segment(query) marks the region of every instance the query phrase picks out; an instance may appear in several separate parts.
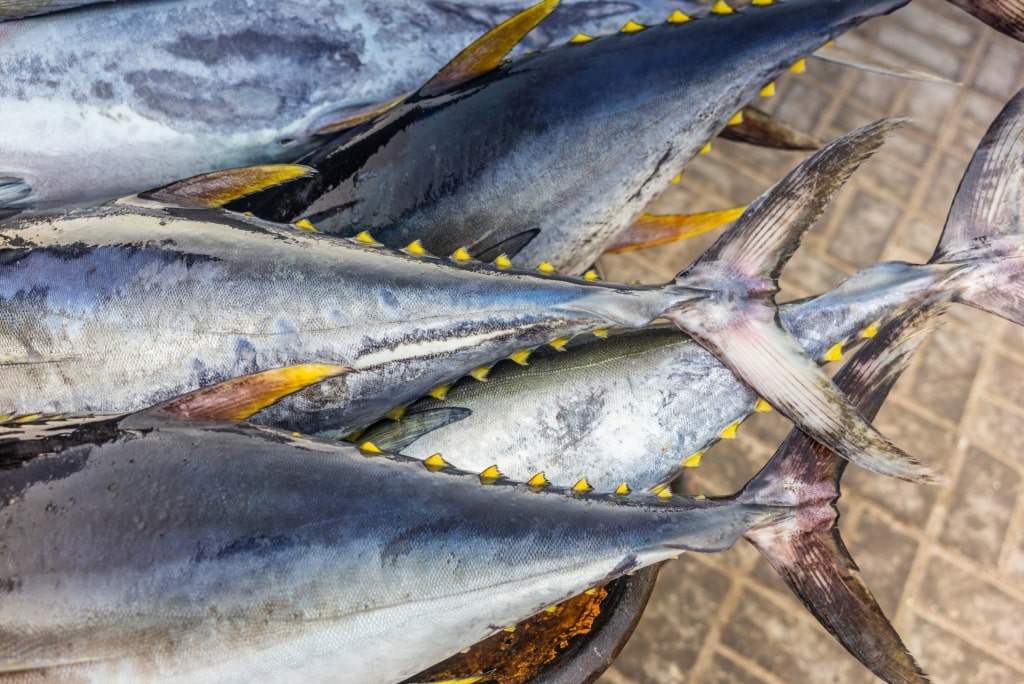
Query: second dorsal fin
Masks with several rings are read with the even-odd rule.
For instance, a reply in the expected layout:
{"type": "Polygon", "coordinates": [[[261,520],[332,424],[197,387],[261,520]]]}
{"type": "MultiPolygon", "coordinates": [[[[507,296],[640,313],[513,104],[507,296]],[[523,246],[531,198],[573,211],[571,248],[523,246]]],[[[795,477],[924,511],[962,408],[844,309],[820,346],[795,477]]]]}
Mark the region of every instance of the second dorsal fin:
{"type": "Polygon", "coordinates": [[[139,194],[139,198],[178,206],[200,208],[219,208],[233,201],[277,185],[301,178],[311,177],[317,171],[307,166],[288,164],[272,164],[244,167],[212,172],[185,179],[139,194]]]}
{"type": "Polygon", "coordinates": [[[419,89],[418,95],[422,97],[433,96],[496,69],[511,49],[555,9],[560,0],[544,0],[508,19],[489,31],[465,49],[419,89]]]}
{"type": "Polygon", "coordinates": [[[327,379],[349,372],[350,368],[329,364],[300,364],[255,373],[235,378],[179,396],[146,410],[143,414],[191,420],[234,421],[245,420],[260,410],[295,392],[327,379]]]}

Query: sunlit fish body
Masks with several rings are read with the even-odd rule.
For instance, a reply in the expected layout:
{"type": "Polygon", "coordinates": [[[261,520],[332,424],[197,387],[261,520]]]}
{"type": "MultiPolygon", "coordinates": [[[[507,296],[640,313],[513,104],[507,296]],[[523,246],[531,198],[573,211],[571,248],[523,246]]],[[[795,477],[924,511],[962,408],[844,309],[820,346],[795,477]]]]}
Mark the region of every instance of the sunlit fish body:
{"type": "MultiPolygon", "coordinates": [[[[132,417],[23,420],[0,431],[0,582],[0,679],[13,682],[76,681],[255,682],[397,682],[487,636],[584,590],[686,551],[724,551],[742,535],[756,545],[828,629],[866,665],[892,681],[922,681],[922,675],[857,574],[834,525],[841,463],[797,432],[741,493],[725,499],[690,499],[626,494],[588,495],[586,491],[529,486],[453,470],[437,458],[425,461],[359,452],[354,446],[314,441],[269,429],[204,419],[201,402],[184,397],[132,417]]],[[[918,339],[910,325],[885,337],[855,371],[839,379],[845,391],[873,415],[918,339]]]]}
{"type": "Polygon", "coordinates": [[[636,26],[595,40],[573,43],[520,58],[454,88],[438,88],[433,81],[369,126],[357,128],[302,161],[320,172],[307,181],[288,185],[246,200],[239,206],[267,219],[287,221],[306,219],[325,232],[351,236],[364,230],[396,249],[418,239],[427,250],[446,255],[461,247],[485,261],[505,254],[530,267],[545,261],[566,272],[582,272],[639,217],[647,203],[771,80],[822,45],[871,17],[892,12],[906,0],[794,0],[727,14],[711,14],[699,20],[684,20],[681,14],[647,28],[636,26]]]}
{"type": "MultiPolygon", "coordinates": [[[[259,163],[294,160],[316,145],[318,132],[365,106],[414,90],[461,50],[493,25],[529,4],[497,0],[439,3],[416,0],[179,0],[155,2],[115,2],[20,21],[0,22],[0,207],[17,209],[103,201],[204,172],[259,163]]],[[[578,31],[609,32],[631,19],[658,21],[687,2],[645,0],[641,3],[565,0],[550,22],[526,44],[533,48],[568,39],[578,31]]],[[[6,7],[11,14],[73,3],[0,1],[0,17],[6,7]]]]}

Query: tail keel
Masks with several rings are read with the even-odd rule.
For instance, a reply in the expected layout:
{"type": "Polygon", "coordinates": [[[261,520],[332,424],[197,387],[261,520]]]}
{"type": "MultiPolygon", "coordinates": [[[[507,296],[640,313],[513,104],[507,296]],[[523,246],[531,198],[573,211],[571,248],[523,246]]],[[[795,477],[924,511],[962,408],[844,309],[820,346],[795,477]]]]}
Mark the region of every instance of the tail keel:
{"type": "Polygon", "coordinates": [[[781,269],[798,246],[803,236],[851,174],[880,146],[888,133],[903,122],[899,120],[884,120],[859,129],[827,145],[752,204],[736,224],[713,245],[698,262],[677,277],[676,283],[701,295],[664,314],[719,357],[737,376],[808,434],[846,458],[879,473],[920,482],[936,481],[930,470],[895,447],[859,415],[816,364],[803,354],[797,342],[780,327],[773,298],[781,269]]]}
{"type": "Polygon", "coordinates": [[[930,263],[959,266],[959,273],[955,275],[959,301],[1024,325],[1024,192],[1024,91],[1020,91],[1006,106],[992,124],[978,147],[962,181],[949,213],[943,235],[930,263]]]}
{"type": "MultiPolygon", "coordinates": [[[[888,682],[924,682],[928,680],[912,657],[859,574],[858,569],[841,538],[837,526],[838,514],[834,505],[839,496],[839,484],[845,465],[836,455],[795,429],[760,473],[746,486],[739,499],[761,504],[784,507],[788,511],[768,525],[751,530],[744,536],[761,552],[808,609],[839,642],[876,675],[888,682]]],[[[931,331],[949,299],[934,300],[894,321],[872,340],[835,376],[838,384],[865,415],[873,418],[917,347],[931,331]]]]}

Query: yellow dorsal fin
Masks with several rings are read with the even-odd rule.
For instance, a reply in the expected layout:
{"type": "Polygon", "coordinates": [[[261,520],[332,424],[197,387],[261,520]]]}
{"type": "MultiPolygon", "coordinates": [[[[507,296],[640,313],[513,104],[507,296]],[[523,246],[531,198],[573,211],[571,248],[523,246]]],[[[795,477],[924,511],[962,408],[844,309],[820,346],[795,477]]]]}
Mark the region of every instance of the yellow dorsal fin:
{"type": "Polygon", "coordinates": [[[527,485],[534,488],[544,488],[550,485],[550,481],[546,477],[543,471],[537,473],[528,480],[527,485]]]}
{"type": "Polygon", "coordinates": [[[503,477],[503,475],[496,465],[491,465],[479,474],[479,477],[482,484],[492,484],[503,477]]]}
{"type": "Polygon", "coordinates": [[[727,15],[735,13],[735,10],[723,0],[717,0],[710,10],[712,14],[727,15]]]}
{"type": "Polygon", "coordinates": [[[586,43],[595,40],[590,36],[582,33],[578,33],[569,40],[569,44],[577,44],[586,43]]]}
{"type": "Polygon", "coordinates": [[[699,235],[724,226],[734,221],[742,215],[747,207],[739,207],[731,209],[688,215],[661,215],[643,214],[630,229],[615,242],[605,253],[616,254],[662,245],[699,235]]]}
{"type": "Polygon", "coordinates": [[[217,208],[244,197],[293,180],[310,177],[317,172],[308,166],[284,164],[252,166],[218,171],[189,178],[139,194],[140,198],[184,207],[217,208]]]}
{"type": "Polygon", "coordinates": [[[440,453],[436,453],[423,460],[423,463],[426,468],[432,472],[436,472],[445,468],[451,467],[451,464],[446,461],[441,455],[440,453]]]}
{"type": "Polygon", "coordinates": [[[544,0],[510,18],[489,31],[465,49],[417,91],[420,96],[430,96],[438,94],[496,69],[511,49],[552,12],[558,4],[558,0],[544,0]]]}
{"type": "Polygon", "coordinates": [[[679,24],[686,23],[691,21],[691,17],[687,15],[680,10],[676,9],[669,16],[666,21],[667,23],[674,24],[679,24]]]}
{"type": "Polygon", "coordinates": [[[632,33],[644,30],[646,27],[633,20],[629,20],[620,30],[621,33],[632,33]]]}
{"type": "Polygon", "coordinates": [[[192,420],[240,421],[248,418],[260,410],[295,392],[332,377],[337,377],[350,371],[348,367],[326,364],[302,364],[264,371],[236,378],[180,396],[149,409],[152,413],[192,420]]]}

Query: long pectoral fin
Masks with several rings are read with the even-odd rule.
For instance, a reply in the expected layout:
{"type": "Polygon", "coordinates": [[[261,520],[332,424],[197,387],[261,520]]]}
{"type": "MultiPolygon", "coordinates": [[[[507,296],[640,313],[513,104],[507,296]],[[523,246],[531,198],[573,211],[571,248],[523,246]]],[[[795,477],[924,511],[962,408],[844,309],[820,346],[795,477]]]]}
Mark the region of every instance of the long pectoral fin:
{"type": "Polygon", "coordinates": [[[723,227],[736,220],[744,212],[745,207],[694,214],[662,215],[643,214],[613,245],[605,250],[605,254],[618,254],[667,244],[699,235],[723,227]]]}
{"type": "Polygon", "coordinates": [[[466,418],[472,414],[471,409],[455,406],[449,406],[406,413],[398,420],[384,420],[372,426],[360,435],[360,441],[369,441],[385,451],[399,452],[429,433],[466,418]]]}
{"type": "Polygon", "coordinates": [[[824,143],[816,138],[792,127],[753,106],[747,106],[742,111],[742,122],[725,127],[719,135],[723,138],[769,148],[799,151],[811,151],[819,149],[824,143]]]}
{"type": "Polygon", "coordinates": [[[834,45],[830,45],[819,49],[813,55],[822,60],[876,74],[909,80],[957,85],[957,83],[939,75],[915,69],[897,66],[875,59],[867,55],[859,53],[834,45]]]}
{"type": "Polygon", "coordinates": [[[206,208],[219,208],[231,202],[278,185],[298,179],[311,177],[316,173],[315,169],[303,165],[280,164],[244,167],[214,172],[193,177],[138,194],[139,198],[183,207],[206,208]]]}
{"type": "Polygon", "coordinates": [[[256,373],[236,378],[180,396],[146,410],[141,414],[192,420],[235,421],[244,420],[259,411],[287,396],[319,382],[350,372],[350,368],[329,364],[300,364],[256,373]]]}
{"type": "Polygon", "coordinates": [[[810,437],[831,449],[849,461],[874,472],[918,483],[933,484],[943,481],[930,468],[905,453],[880,434],[849,402],[823,371],[804,354],[795,340],[778,325],[771,307],[766,305],[760,312],[749,308],[749,314],[728,327],[697,339],[714,353],[742,380],[810,437]]]}
{"type": "Polygon", "coordinates": [[[420,88],[417,94],[421,97],[433,96],[496,69],[512,48],[519,42],[555,9],[560,0],[544,0],[507,20],[488,32],[465,49],[420,88]]]}

